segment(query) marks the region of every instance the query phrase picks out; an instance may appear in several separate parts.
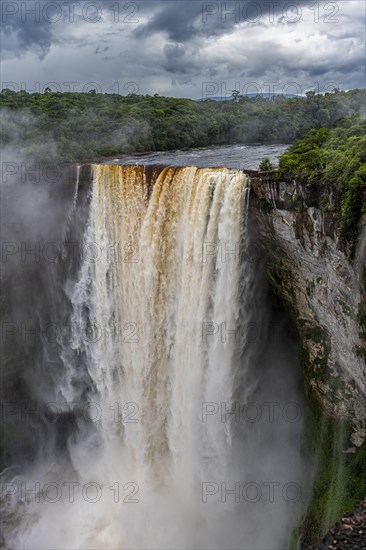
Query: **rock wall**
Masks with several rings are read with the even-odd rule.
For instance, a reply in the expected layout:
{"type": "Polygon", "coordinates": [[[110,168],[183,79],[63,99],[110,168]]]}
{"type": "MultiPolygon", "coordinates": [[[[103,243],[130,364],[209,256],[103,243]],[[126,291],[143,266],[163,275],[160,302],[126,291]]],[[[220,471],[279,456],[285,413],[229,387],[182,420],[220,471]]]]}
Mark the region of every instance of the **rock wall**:
{"type": "MultiPolygon", "coordinates": [[[[298,182],[275,182],[272,173],[263,178],[257,171],[245,171],[250,178],[252,190],[251,210],[260,242],[267,257],[267,273],[272,290],[282,303],[286,304],[296,323],[302,344],[302,358],[306,387],[318,401],[322,409],[336,420],[347,419],[352,425],[351,446],[359,447],[366,442],[366,219],[363,220],[359,245],[353,263],[338,237],[334,209],[333,191],[331,187],[327,188],[326,208],[319,208],[319,197],[298,182]]],[[[91,182],[91,165],[84,165],[81,170],[80,182],[91,182]]],[[[148,178],[154,180],[162,167],[145,167],[148,178]]]]}
{"type": "Polygon", "coordinates": [[[255,198],[252,202],[252,208],[260,241],[267,255],[267,271],[272,290],[288,307],[296,322],[301,339],[305,381],[308,389],[319,402],[323,410],[337,420],[348,419],[352,425],[351,445],[359,448],[366,439],[366,349],[365,326],[366,297],[365,286],[362,282],[365,276],[366,246],[366,219],[364,221],[355,261],[351,262],[338,237],[334,214],[332,210],[333,195],[332,189],[328,189],[328,211],[320,209],[306,188],[297,182],[279,183],[269,178],[263,179],[259,177],[251,177],[251,183],[255,198]]]}

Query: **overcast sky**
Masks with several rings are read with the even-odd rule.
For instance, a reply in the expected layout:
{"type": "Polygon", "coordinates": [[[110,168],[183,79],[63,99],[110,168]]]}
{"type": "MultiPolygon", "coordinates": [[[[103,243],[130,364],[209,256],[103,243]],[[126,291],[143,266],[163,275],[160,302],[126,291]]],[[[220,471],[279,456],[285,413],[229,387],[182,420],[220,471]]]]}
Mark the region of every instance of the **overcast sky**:
{"type": "Polygon", "coordinates": [[[29,91],[43,91],[46,86],[64,91],[71,89],[79,91],[95,88],[101,92],[144,93],[195,98],[230,95],[234,87],[242,93],[269,92],[303,93],[309,89],[322,90],[337,87],[344,89],[365,88],[365,0],[314,1],[299,0],[295,2],[258,0],[226,1],[171,0],[117,1],[110,0],[88,1],[3,1],[1,42],[2,50],[1,87],[25,88],[29,91]]]}

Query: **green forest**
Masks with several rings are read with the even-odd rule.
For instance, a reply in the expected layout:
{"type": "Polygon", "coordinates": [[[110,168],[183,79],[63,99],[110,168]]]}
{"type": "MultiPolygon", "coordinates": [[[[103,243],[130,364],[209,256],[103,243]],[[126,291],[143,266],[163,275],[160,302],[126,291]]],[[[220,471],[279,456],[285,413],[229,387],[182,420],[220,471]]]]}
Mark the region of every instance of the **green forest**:
{"type": "Polygon", "coordinates": [[[321,95],[310,92],[303,98],[287,98],[275,95],[272,99],[242,97],[232,100],[219,102],[210,100],[198,101],[187,99],[132,94],[125,96],[110,94],[98,94],[93,90],[88,93],[63,93],[46,90],[44,94],[11,91],[5,88],[0,94],[0,107],[3,120],[1,134],[3,145],[23,147],[31,146],[34,152],[47,146],[49,154],[64,162],[94,161],[101,157],[126,153],[183,149],[228,144],[259,144],[292,143],[306,134],[310,129],[331,128],[338,119],[350,117],[365,110],[366,90],[338,91],[321,95]]]}
{"type": "MultiPolygon", "coordinates": [[[[303,98],[286,98],[278,95],[271,99],[242,97],[229,101],[199,101],[158,96],[97,94],[94,90],[88,93],[63,93],[46,90],[45,94],[20,92],[4,89],[0,94],[0,107],[2,114],[1,140],[4,147],[43,158],[47,155],[48,160],[64,162],[94,162],[108,156],[140,152],[184,149],[229,144],[268,144],[285,143],[292,144],[288,151],[281,157],[276,177],[283,180],[296,179],[305,183],[317,206],[336,212],[341,237],[350,242],[354,242],[362,214],[366,211],[366,124],[365,119],[366,90],[337,91],[323,95],[310,92],[303,98]],[[328,199],[330,186],[334,191],[331,204],[328,199]]],[[[299,201],[289,206],[300,210],[305,206],[299,201]]],[[[261,169],[271,169],[264,158],[261,169]]]]}
{"type": "MultiPolygon", "coordinates": [[[[358,235],[359,225],[362,216],[366,211],[366,121],[355,115],[347,119],[339,119],[332,129],[324,128],[310,130],[303,139],[295,141],[293,145],[280,158],[279,169],[275,177],[279,180],[291,180],[295,178],[305,184],[316,205],[321,207],[324,211],[333,210],[336,214],[336,220],[339,225],[341,238],[350,243],[354,244],[358,235]]],[[[301,201],[294,205],[298,210],[303,207],[301,201]]]]}

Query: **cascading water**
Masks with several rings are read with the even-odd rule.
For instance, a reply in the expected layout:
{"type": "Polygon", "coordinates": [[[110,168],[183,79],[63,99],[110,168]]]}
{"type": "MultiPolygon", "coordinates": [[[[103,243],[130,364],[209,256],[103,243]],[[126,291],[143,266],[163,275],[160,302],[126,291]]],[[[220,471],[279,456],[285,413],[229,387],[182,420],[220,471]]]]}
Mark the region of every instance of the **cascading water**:
{"type": "MultiPolygon", "coordinates": [[[[273,357],[266,356],[268,316],[264,304],[259,258],[252,255],[249,216],[249,180],[242,172],[224,169],[164,168],[153,182],[145,168],[95,164],[82,256],[76,279],[70,277],[63,290],[70,305],[70,338],[66,345],[59,341],[59,354],[63,367],[55,388],[58,404],[84,402],[84,413],[76,418],[77,429],[67,438],[67,458],[50,454],[25,474],[5,478],[8,483],[36,488],[36,493],[29,498],[9,489],[5,505],[7,546],[11,548],[285,548],[304,507],[304,495],[293,494],[294,488],[301,493],[303,465],[300,446],[302,422],[274,422],[263,413],[301,398],[294,388],[291,400],[287,392],[296,386],[287,355],[276,342],[272,342],[273,357]],[[243,407],[251,404],[252,413],[243,414],[243,407]],[[261,408],[262,422],[253,419],[261,408]]],[[[74,195],[72,215],[76,216],[74,195]]]]}

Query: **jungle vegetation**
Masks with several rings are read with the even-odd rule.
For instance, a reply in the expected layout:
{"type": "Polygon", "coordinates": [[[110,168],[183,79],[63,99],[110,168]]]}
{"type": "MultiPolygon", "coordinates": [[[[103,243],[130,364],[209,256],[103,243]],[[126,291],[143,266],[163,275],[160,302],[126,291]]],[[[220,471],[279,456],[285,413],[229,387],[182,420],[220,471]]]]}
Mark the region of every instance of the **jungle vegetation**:
{"type": "Polygon", "coordinates": [[[99,94],[92,90],[88,93],[71,93],[53,92],[47,88],[44,93],[17,92],[4,88],[0,94],[0,107],[3,120],[1,134],[3,145],[11,146],[15,142],[18,147],[40,149],[44,144],[53,143],[56,157],[64,162],[96,161],[99,157],[129,153],[183,149],[228,144],[262,144],[289,143],[304,136],[310,129],[331,128],[339,118],[346,118],[365,109],[366,90],[337,91],[323,95],[310,92],[303,98],[287,98],[279,95],[269,99],[261,97],[241,97],[228,101],[197,101],[181,98],[131,94],[126,96],[114,94],[99,94]]]}

